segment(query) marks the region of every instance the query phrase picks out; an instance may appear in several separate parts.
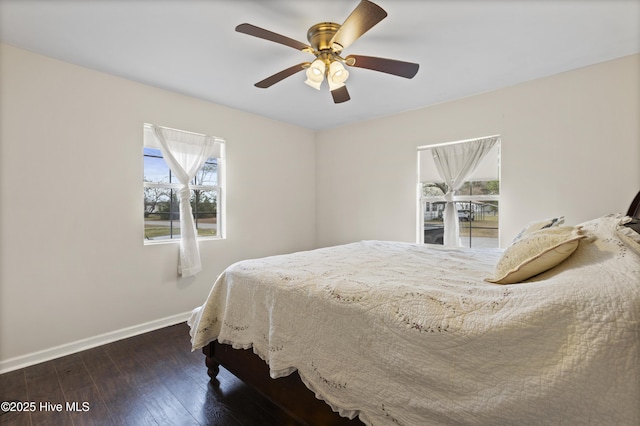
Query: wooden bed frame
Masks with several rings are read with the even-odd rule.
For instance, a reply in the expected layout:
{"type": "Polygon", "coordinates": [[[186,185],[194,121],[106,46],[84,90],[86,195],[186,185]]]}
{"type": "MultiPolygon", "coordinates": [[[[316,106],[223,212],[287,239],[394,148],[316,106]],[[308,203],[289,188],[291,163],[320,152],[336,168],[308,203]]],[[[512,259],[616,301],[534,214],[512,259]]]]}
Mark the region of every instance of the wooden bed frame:
{"type": "Polygon", "coordinates": [[[275,379],[270,377],[268,364],[250,350],[237,350],[228,345],[213,341],[203,348],[208,374],[213,381],[217,375],[221,365],[244,382],[257,390],[275,404],[301,423],[309,425],[338,426],[347,425],[355,426],[364,425],[357,418],[353,420],[343,417],[334,411],[323,401],[316,398],[314,393],[305,386],[297,372],[292,373],[288,376],[275,379]]]}
{"type": "MultiPolygon", "coordinates": [[[[357,419],[350,420],[341,416],[335,412],[323,401],[316,398],[313,392],[304,385],[297,372],[285,377],[274,379],[270,378],[268,364],[250,350],[237,350],[228,345],[213,341],[203,348],[208,374],[213,381],[219,372],[219,366],[222,366],[250,386],[257,390],[292,417],[304,424],[313,425],[331,426],[348,425],[355,426],[364,424],[357,419]]],[[[635,227],[640,225],[640,190],[632,202],[626,214],[637,219],[626,225],[640,233],[640,229],[635,227]]]]}
{"type": "Polygon", "coordinates": [[[631,222],[627,223],[625,226],[629,227],[640,234],[640,191],[638,193],[632,202],[627,212],[627,216],[634,218],[631,222]]]}

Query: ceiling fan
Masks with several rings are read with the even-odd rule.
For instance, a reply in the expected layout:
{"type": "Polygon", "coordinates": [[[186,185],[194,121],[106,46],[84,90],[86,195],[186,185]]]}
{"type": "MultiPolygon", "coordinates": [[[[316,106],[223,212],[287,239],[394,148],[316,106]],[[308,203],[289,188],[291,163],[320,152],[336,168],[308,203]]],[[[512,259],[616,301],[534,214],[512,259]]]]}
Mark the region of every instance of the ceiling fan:
{"type": "Polygon", "coordinates": [[[302,62],[279,72],[255,84],[258,88],[267,88],[284,79],[306,69],[307,80],[304,82],[320,91],[321,82],[326,78],[335,104],[345,102],[351,98],[344,83],[350,74],[344,66],[364,68],[411,79],[415,76],[419,68],[418,64],[391,59],[359,55],[349,55],[344,58],[340,56],[341,52],[388,15],[379,5],[367,0],[362,0],[347,18],[342,25],[330,22],[323,22],[312,26],[307,33],[309,45],[290,38],[247,23],[240,24],[234,29],[239,32],[285,45],[301,51],[313,54],[317,58],[311,62],[302,62]]]}

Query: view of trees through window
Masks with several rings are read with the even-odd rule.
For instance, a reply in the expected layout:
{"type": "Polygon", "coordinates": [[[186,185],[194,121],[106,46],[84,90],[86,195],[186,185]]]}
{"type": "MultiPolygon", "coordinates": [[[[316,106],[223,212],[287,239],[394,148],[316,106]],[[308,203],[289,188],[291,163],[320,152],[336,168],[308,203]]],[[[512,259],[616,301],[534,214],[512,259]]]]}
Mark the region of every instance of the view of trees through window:
{"type": "MultiPolygon", "coordinates": [[[[164,160],[160,150],[144,147],[144,206],[145,240],[154,240],[175,239],[180,237],[180,220],[178,190],[181,186],[164,160]]],[[[218,166],[216,158],[210,158],[198,172],[191,183],[191,194],[190,201],[194,219],[199,237],[217,237],[219,188],[218,183],[218,166]]]]}

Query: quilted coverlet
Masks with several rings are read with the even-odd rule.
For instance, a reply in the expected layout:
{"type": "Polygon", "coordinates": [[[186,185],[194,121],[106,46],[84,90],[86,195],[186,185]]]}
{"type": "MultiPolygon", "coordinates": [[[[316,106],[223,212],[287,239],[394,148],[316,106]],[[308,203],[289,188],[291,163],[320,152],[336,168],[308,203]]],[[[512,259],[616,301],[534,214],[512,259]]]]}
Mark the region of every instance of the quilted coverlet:
{"type": "Polygon", "coordinates": [[[615,237],[616,217],[606,217],[584,224],[592,238],[581,242],[578,250],[565,263],[524,283],[504,286],[487,283],[484,278],[491,276],[501,250],[454,249],[396,242],[370,241],[239,262],[229,267],[216,281],[205,304],[194,310],[190,321],[193,351],[216,339],[237,348],[251,349],[269,364],[272,378],[282,377],[297,370],[306,385],[344,417],[358,417],[367,425],[492,425],[565,424],[640,425],[640,259],[615,237]]]}

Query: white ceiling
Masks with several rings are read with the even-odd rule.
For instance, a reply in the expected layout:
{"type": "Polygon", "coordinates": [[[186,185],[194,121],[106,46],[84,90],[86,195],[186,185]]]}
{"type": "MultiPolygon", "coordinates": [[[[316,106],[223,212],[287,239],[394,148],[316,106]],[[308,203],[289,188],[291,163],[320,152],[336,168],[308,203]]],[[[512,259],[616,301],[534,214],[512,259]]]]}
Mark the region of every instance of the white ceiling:
{"type": "Polygon", "coordinates": [[[411,80],[360,68],[352,68],[347,84],[352,100],[342,104],[334,104],[325,82],[320,92],[304,84],[304,71],[292,76],[267,89],[255,88],[254,83],[290,66],[313,58],[310,54],[233,31],[236,25],[247,22],[306,43],[306,31],[315,23],[326,21],[342,23],[357,4],[356,0],[0,0],[0,38],[3,42],[72,63],[253,113],[313,129],[324,129],[414,109],[496,89],[592,64],[640,52],[640,0],[373,0],[389,13],[386,18],[349,47],[344,53],[384,57],[420,63],[418,74],[411,80]]]}

